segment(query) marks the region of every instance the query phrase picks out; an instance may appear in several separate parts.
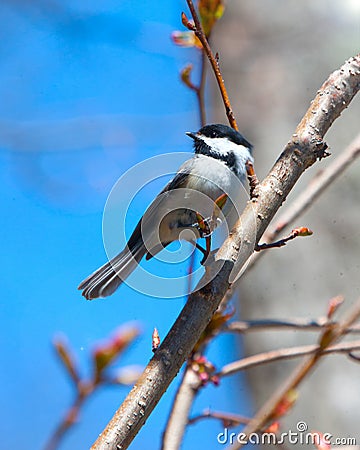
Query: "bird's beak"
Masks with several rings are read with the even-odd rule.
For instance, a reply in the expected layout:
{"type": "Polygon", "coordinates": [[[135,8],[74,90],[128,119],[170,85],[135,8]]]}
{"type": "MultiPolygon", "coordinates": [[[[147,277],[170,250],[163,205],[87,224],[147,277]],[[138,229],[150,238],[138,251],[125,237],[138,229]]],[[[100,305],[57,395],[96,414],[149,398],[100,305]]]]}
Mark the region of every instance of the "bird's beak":
{"type": "Polygon", "coordinates": [[[197,139],[198,136],[197,133],[193,132],[185,132],[187,133],[185,134],[193,139],[197,139]]]}

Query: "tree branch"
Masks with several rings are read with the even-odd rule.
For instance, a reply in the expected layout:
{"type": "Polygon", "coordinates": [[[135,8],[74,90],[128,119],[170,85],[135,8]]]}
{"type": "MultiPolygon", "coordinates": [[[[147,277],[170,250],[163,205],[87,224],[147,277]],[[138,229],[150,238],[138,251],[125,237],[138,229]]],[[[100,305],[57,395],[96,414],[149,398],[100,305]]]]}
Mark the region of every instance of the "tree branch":
{"type": "MultiPolygon", "coordinates": [[[[327,168],[317,173],[300,195],[286,208],[284,212],[279,218],[274,228],[265,232],[263,236],[263,241],[270,243],[274,241],[280,234],[283,230],[295,222],[317,199],[324,191],[328,187],[360,156],[360,133],[327,168]]],[[[254,254],[247,268],[249,270],[263,254],[261,251],[260,253],[254,254]]]]}
{"type": "Polygon", "coordinates": [[[234,312],[227,309],[229,298],[225,295],[211,320],[194,347],[191,357],[188,359],[181,383],[178,386],[176,394],[163,435],[162,450],[178,450],[181,446],[182,440],[185,433],[191,408],[200,389],[208,382],[218,383],[219,378],[215,373],[215,368],[204,356],[206,348],[211,341],[221,330],[222,324],[227,322],[232,316],[234,312]]]}
{"type": "Polygon", "coordinates": [[[173,326],[144,371],[139,380],[92,447],[93,450],[118,449],[126,449],[132,441],[189,355],[238,272],[252,254],[254,247],[302,173],[318,159],[325,156],[325,150],[322,140],[326,132],[334,121],[348,105],[360,87],[360,55],[350,59],[338,70],[333,73],[321,88],[290,141],[265,180],[259,186],[259,197],[249,202],[236,225],[216,255],[214,262],[206,268],[205,279],[209,281],[205,286],[190,295],[187,302],[173,326]]]}
{"type": "MultiPolygon", "coordinates": [[[[217,374],[220,377],[228,376],[241,371],[264,364],[276,361],[304,356],[313,354],[317,352],[320,346],[316,345],[305,345],[303,346],[299,346],[288,348],[278,349],[262,353],[248,357],[242,359],[225,365],[217,374]]],[[[356,340],[330,346],[323,351],[323,354],[338,353],[349,353],[360,350],[360,340],[356,340]]]]}
{"type": "MultiPolygon", "coordinates": [[[[299,318],[286,320],[269,319],[242,321],[235,321],[230,323],[223,328],[223,331],[228,332],[234,332],[245,333],[250,331],[267,330],[291,329],[317,331],[329,325],[328,319],[326,317],[313,320],[299,318]]],[[[346,333],[360,333],[360,324],[355,324],[348,329],[346,333]]]]}
{"type": "MultiPolygon", "coordinates": [[[[271,421],[278,406],[290,391],[297,388],[303,380],[314,368],[334,342],[338,340],[347,333],[347,329],[353,325],[360,318],[360,298],[355,304],[346,318],[341,323],[334,326],[331,325],[323,331],[316,349],[311,355],[298,365],[288,379],[283,382],[279,388],[259,410],[243,431],[245,440],[245,436],[249,436],[264,428],[269,421],[271,421]]],[[[238,450],[244,446],[237,443],[228,448],[231,450],[238,450]]]]}
{"type": "Polygon", "coordinates": [[[188,423],[188,419],[191,408],[196,395],[201,385],[201,381],[199,377],[192,369],[191,364],[186,367],[186,368],[182,382],[178,389],[168,421],[164,432],[162,446],[162,450],[176,450],[180,448],[184,435],[184,431],[188,423]]]}

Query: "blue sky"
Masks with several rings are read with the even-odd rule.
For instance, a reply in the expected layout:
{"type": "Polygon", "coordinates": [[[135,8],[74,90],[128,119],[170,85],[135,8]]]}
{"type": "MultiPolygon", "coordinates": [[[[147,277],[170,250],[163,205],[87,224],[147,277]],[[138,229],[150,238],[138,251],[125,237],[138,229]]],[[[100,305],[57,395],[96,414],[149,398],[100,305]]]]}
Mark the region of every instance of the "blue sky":
{"type": "MultiPolygon", "coordinates": [[[[166,152],[191,151],[191,143],[183,132],[199,128],[195,97],[179,81],[179,71],[187,61],[196,62],[197,53],[174,46],[169,37],[172,30],[181,28],[180,14],[185,2],[155,2],[108,1],[68,2],[10,2],[1,4],[0,95],[0,164],[2,217],[2,294],[0,300],[3,320],[0,335],[4,370],[0,371],[2,450],[28,447],[41,448],[71,401],[71,387],[51,347],[52,338],[59,333],[66,335],[84,372],[89,371],[88,356],[95,342],[108,336],[121,324],[132,320],[141,324],[143,334],[121,360],[121,364],[146,364],[151,355],[151,333],[155,325],[163,338],[184,304],[184,299],[152,299],[123,286],[112,298],[89,302],[85,301],[76,288],[81,280],[106,260],[101,231],[103,209],[110,190],[121,174],[142,160],[166,152]]],[[[125,396],[128,389],[119,387],[102,390],[84,408],[80,423],[64,440],[61,449],[88,448],[125,396]]],[[[201,394],[193,409],[196,413],[207,407],[246,414],[248,410],[245,388],[227,379],[219,389],[211,387],[201,394]],[[226,394],[230,389],[240,391],[235,405],[226,394]]],[[[157,448],[178,379],[176,379],[131,448],[157,448]]],[[[185,448],[214,448],[216,436],[221,430],[219,424],[202,423],[188,431],[185,448]]],[[[235,358],[233,338],[225,335],[214,343],[210,357],[220,363],[235,358]]],[[[153,186],[136,203],[138,209],[130,219],[136,222],[156,192],[153,186]]]]}

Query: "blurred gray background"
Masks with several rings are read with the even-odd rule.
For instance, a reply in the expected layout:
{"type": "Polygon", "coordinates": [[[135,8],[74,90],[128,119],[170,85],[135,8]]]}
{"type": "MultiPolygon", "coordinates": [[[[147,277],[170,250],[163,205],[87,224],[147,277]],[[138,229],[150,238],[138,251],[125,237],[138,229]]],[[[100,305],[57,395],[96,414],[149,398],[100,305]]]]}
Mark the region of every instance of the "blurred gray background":
{"type": "MultiPolygon", "coordinates": [[[[360,51],[360,1],[308,1],[244,0],[227,2],[226,13],[217,26],[213,36],[213,50],[220,52],[220,63],[240,130],[255,145],[255,169],[260,180],[265,176],[288,141],[317,91],[330,73],[342,65],[345,60],[360,51]]],[[[328,299],[342,293],[347,300],[339,312],[343,314],[360,295],[360,200],[360,162],[356,161],[293,226],[307,226],[315,232],[312,237],[294,240],[282,249],[269,250],[254,268],[243,276],[239,288],[241,319],[290,318],[316,318],[325,315],[328,299]]],[[[301,420],[308,424],[309,429],[332,433],[336,437],[354,436],[360,444],[359,415],[360,365],[343,356],[332,355],[325,358],[317,369],[300,387],[298,400],[294,408],[282,421],[282,430],[296,429],[296,423],[301,420]]],[[[356,96],[349,107],[331,128],[326,137],[332,156],[318,163],[305,173],[278,214],[303,190],[318,171],[324,169],[360,133],[360,97],[356,96]]],[[[315,343],[318,333],[309,331],[257,331],[244,336],[246,354],[250,355],[272,349],[315,343]]],[[[289,374],[299,360],[292,360],[281,363],[273,363],[248,371],[247,376],[252,388],[257,410],[289,374]]],[[[224,113],[215,84],[213,98],[216,119],[223,120],[224,113]]]]}

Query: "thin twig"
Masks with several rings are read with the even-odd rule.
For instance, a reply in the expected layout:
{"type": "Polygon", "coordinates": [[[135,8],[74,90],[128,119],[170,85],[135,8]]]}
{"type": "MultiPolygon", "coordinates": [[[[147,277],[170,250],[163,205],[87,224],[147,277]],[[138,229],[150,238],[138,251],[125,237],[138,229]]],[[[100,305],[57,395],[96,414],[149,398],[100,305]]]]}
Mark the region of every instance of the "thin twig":
{"type": "MultiPolygon", "coordinates": [[[[316,353],[319,349],[319,345],[306,345],[294,347],[278,349],[254,355],[225,365],[217,374],[220,377],[228,376],[241,371],[254,367],[276,361],[295,358],[316,353]]],[[[360,340],[356,340],[334,345],[327,348],[323,351],[323,354],[338,353],[348,353],[360,350],[360,340]]]]}
{"type": "Polygon", "coordinates": [[[192,69],[192,64],[187,65],[181,72],[181,78],[184,84],[191,90],[195,93],[197,99],[199,115],[200,126],[203,127],[206,123],[206,114],[204,93],[205,89],[206,79],[206,54],[202,48],[201,53],[200,80],[198,84],[194,84],[191,79],[192,69]]]}
{"type": "Polygon", "coordinates": [[[206,54],[212,67],[218,84],[225,108],[226,114],[230,124],[233,129],[238,130],[238,127],[234,115],[230,102],[222,75],[217,58],[214,55],[211,49],[202,27],[200,20],[198,16],[192,0],[187,0],[187,3],[194,21],[194,25],[189,21],[188,21],[184,13],[182,16],[184,25],[189,29],[194,32],[197,37],[201,43],[206,54]]]}
{"type": "MultiPolygon", "coordinates": [[[[247,417],[241,415],[218,411],[213,411],[209,410],[205,410],[202,414],[195,416],[189,420],[188,424],[191,425],[205,419],[215,419],[221,421],[223,428],[229,428],[234,427],[240,425],[247,425],[251,419],[247,417]]],[[[287,448],[285,445],[280,443],[282,440],[279,433],[278,438],[274,444],[276,447],[286,450],[287,448]]],[[[275,436],[277,433],[272,431],[264,430],[264,433],[273,433],[275,436]]]]}
{"type": "Polygon", "coordinates": [[[198,87],[196,91],[197,98],[198,100],[198,104],[200,120],[201,127],[203,127],[206,123],[206,115],[205,100],[204,96],[206,80],[206,55],[204,51],[205,50],[202,50],[201,55],[200,78],[200,82],[198,87]]]}
{"type": "MultiPolygon", "coordinates": [[[[360,155],[360,133],[325,169],[318,172],[302,192],[285,210],[278,220],[275,226],[271,229],[266,231],[263,236],[264,241],[270,243],[276,239],[284,229],[290,226],[311,207],[320,196],[333,182],[337,180],[340,176],[360,155]]],[[[246,269],[248,270],[253,267],[258,260],[263,256],[263,251],[253,255],[246,269]]]]}
{"type": "MultiPolygon", "coordinates": [[[[200,124],[202,128],[206,123],[206,113],[204,93],[205,93],[206,77],[206,55],[204,49],[202,49],[201,54],[200,78],[200,82],[198,86],[191,84],[192,85],[186,84],[195,92],[197,99],[198,107],[200,124]]],[[[188,272],[187,290],[188,294],[192,289],[192,275],[195,262],[195,251],[191,253],[188,272]]]]}
{"type": "Polygon", "coordinates": [[[255,172],[253,164],[250,160],[248,160],[245,165],[246,166],[246,170],[249,186],[249,191],[250,199],[256,198],[258,196],[257,191],[257,187],[258,187],[260,183],[255,172]]]}
{"type": "Polygon", "coordinates": [[[81,410],[88,399],[101,387],[107,385],[131,384],[136,381],[136,374],[134,370],[130,381],[129,373],[126,378],[119,374],[115,376],[108,372],[109,367],[123,352],[139,334],[139,329],[132,325],[120,329],[107,341],[97,346],[91,355],[91,362],[94,370],[93,370],[89,379],[82,377],[72,353],[63,339],[56,339],[54,342],[54,347],[59,358],[74,388],[74,398],[69,408],[61,419],[45,445],[44,450],[54,450],[58,448],[67,432],[78,422],[81,410]]]}
{"type": "Polygon", "coordinates": [[[84,403],[96,388],[97,387],[88,385],[82,389],[78,389],[76,396],[71,407],[68,409],[66,414],[63,418],[58,424],[44,448],[44,450],[54,450],[58,448],[63,438],[69,429],[75,424],[78,419],[79,415],[84,403]]]}
{"type": "MultiPolygon", "coordinates": [[[[296,389],[306,376],[310,373],[332,345],[347,333],[347,329],[353,325],[360,318],[360,298],[352,307],[349,314],[341,323],[334,326],[330,326],[322,332],[319,343],[316,347],[315,351],[301,363],[298,365],[288,379],[283,382],[279,388],[259,410],[243,432],[244,436],[248,436],[264,428],[268,422],[272,419],[278,406],[286,396],[289,391],[296,389]]],[[[237,443],[228,448],[232,450],[238,450],[244,446],[237,443]]]]}
{"type": "Polygon", "coordinates": [[[290,234],[286,237],[274,242],[268,243],[259,244],[255,247],[255,251],[258,252],[262,250],[276,248],[280,248],[286,245],[288,241],[292,240],[299,236],[309,236],[313,234],[313,232],[307,228],[305,227],[298,227],[300,228],[293,229],[290,234]]]}
{"type": "Polygon", "coordinates": [[[250,418],[241,415],[228,413],[226,412],[212,411],[209,409],[198,415],[193,417],[188,420],[188,424],[191,425],[201,420],[210,418],[222,421],[222,422],[227,424],[227,427],[239,425],[243,424],[247,424],[250,422],[250,418]]]}
{"type": "MultiPolygon", "coordinates": [[[[267,319],[260,320],[238,321],[231,322],[223,328],[223,331],[228,332],[234,332],[245,333],[251,331],[263,331],[285,329],[292,329],[310,331],[317,331],[329,325],[328,319],[326,317],[313,320],[299,318],[287,320],[267,319]]],[[[347,333],[360,333],[360,324],[355,324],[347,329],[347,333]]],[[[330,322],[330,324],[335,324],[335,322],[330,322]]]]}

